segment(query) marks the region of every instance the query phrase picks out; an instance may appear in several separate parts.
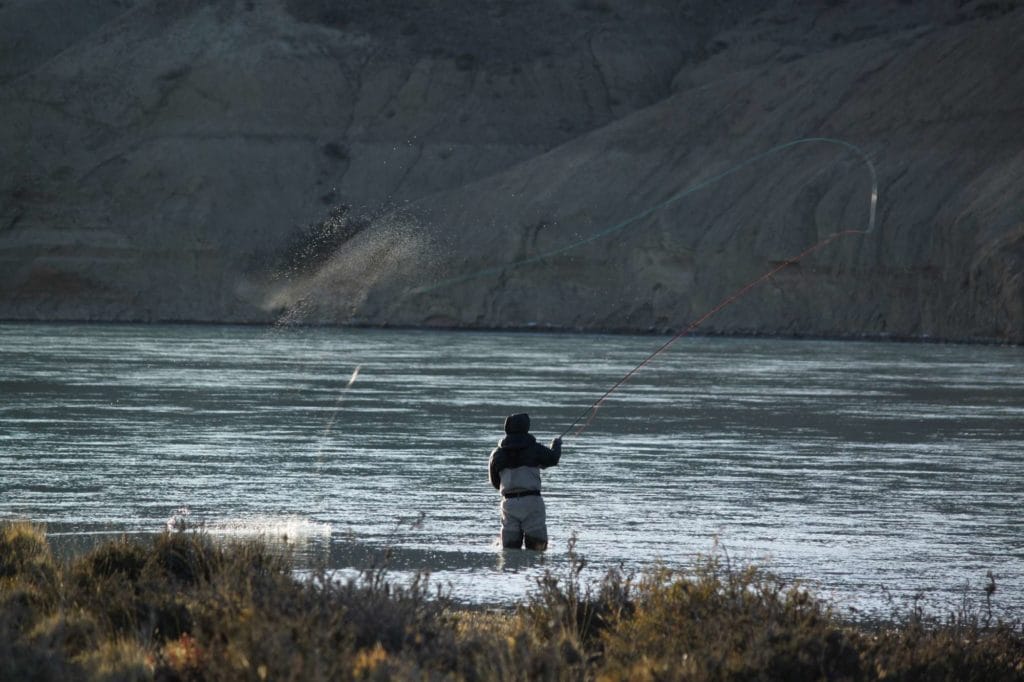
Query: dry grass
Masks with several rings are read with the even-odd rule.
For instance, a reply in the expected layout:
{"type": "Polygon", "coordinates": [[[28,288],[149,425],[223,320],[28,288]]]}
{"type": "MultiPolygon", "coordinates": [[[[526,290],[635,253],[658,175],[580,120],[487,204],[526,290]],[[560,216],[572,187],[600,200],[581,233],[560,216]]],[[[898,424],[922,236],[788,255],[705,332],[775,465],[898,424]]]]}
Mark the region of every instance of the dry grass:
{"type": "Polygon", "coordinates": [[[582,559],[573,554],[567,575],[546,574],[528,600],[513,612],[457,610],[420,581],[404,587],[388,581],[385,571],[370,572],[360,581],[338,582],[321,573],[306,581],[294,580],[289,558],[254,542],[219,546],[200,534],[163,534],[147,545],[123,541],[109,542],[63,565],[53,560],[42,527],[21,523],[0,524],[0,680],[395,680],[748,680],[1024,680],[1024,635],[1020,623],[994,622],[983,613],[960,613],[941,623],[918,611],[872,628],[845,623],[808,592],[752,567],[736,569],[710,558],[685,572],[657,569],[634,579],[612,572],[592,591],[581,585],[582,559]]]}

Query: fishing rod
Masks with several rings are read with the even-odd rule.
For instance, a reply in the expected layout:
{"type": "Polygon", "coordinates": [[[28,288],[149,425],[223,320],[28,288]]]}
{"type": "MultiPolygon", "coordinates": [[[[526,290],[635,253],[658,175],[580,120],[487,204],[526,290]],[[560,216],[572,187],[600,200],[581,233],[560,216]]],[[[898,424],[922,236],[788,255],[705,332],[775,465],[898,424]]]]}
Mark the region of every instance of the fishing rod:
{"type": "Polygon", "coordinates": [[[731,294],[699,318],[673,336],[629,371],[598,398],[563,431],[559,438],[563,438],[585,417],[589,414],[589,418],[572,436],[577,437],[588,428],[605,400],[641,369],[681,338],[689,334],[700,326],[707,320],[783,269],[798,262],[805,257],[843,237],[855,234],[864,235],[871,230],[845,230],[829,236],[797,255],[776,266],[731,294]]]}

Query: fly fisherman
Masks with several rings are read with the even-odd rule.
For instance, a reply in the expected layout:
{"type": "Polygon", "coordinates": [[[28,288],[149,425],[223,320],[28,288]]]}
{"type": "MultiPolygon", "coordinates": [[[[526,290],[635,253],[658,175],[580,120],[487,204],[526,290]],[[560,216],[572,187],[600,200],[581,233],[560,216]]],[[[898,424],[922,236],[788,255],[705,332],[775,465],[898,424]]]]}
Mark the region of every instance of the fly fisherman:
{"type": "Polygon", "coordinates": [[[541,551],[546,550],[548,542],[545,507],[540,491],[541,483],[540,469],[558,465],[561,453],[561,438],[556,438],[552,441],[550,449],[538,443],[529,432],[530,422],[528,414],[523,413],[507,416],[504,427],[506,435],[492,452],[489,459],[489,476],[491,484],[502,493],[501,514],[501,540],[505,549],[521,549],[524,543],[527,549],[541,551]]]}

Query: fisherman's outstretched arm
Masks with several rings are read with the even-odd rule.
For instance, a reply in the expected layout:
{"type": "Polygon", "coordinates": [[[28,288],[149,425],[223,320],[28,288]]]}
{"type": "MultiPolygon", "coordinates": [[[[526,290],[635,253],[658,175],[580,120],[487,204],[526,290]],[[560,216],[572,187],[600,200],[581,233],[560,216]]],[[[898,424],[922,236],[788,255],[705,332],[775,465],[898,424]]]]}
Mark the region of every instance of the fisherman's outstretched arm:
{"type": "Polygon", "coordinates": [[[561,446],[562,442],[560,437],[552,440],[550,448],[540,447],[543,451],[540,464],[543,469],[551,466],[556,466],[559,462],[561,454],[561,446]]]}

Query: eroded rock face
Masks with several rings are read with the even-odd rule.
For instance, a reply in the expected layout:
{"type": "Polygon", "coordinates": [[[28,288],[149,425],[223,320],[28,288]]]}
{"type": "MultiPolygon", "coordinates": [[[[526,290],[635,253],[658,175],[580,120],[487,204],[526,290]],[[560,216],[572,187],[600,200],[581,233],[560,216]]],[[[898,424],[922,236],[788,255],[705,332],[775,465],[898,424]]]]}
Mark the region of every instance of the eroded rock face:
{"type": "Polygon", "coordinates": [[[641,330],[681,329],[749,282],[836,232],[851,231],[790,265],[702,324],[701,331],[785,334],[882,335],[1024,342],[1024,9],[987,3],[945,8],[866,3],[701,3],[603,1],[398,3],[286,0],[199,2],[37,0],[0,5],[3,166],[0,172],[0,318],[268,321],[641,330]],[[879,192],[876,223],[868,230],[873,185],[879,192]]]}

